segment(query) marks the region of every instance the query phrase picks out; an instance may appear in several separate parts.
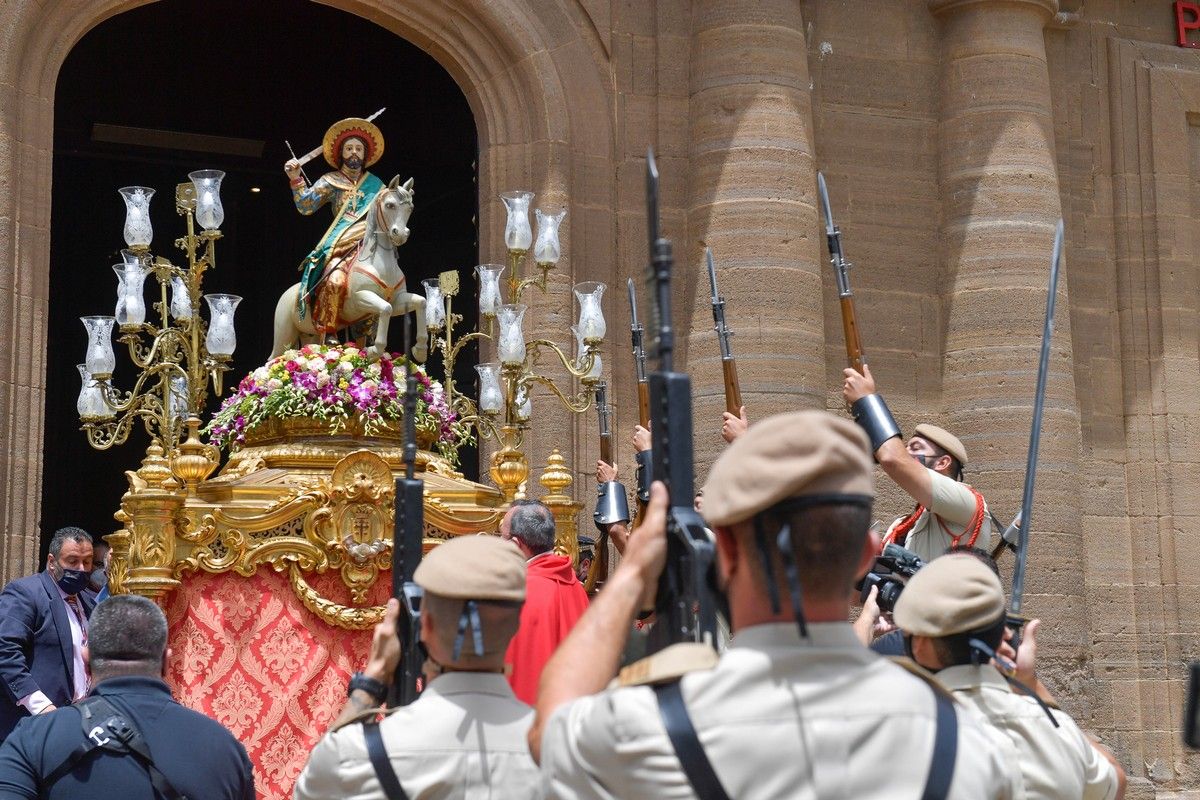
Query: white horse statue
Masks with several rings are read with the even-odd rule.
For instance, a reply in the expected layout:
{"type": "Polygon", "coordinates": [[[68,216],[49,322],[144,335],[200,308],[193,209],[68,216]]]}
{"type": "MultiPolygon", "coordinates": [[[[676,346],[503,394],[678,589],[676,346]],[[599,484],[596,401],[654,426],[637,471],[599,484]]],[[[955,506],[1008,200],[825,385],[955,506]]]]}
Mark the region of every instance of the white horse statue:
{"type": "MultiPolygon", "coordinates": [[[[407,241],[409,234],[407,223],[413,209],[413,178],[401,185],[397,175],[373,200],[366,216],[366,226],[361,247],[344,263],[333,268],[345,270],[347,277],[346,296],[338,316],[349,326],[374,315],[378,318],[374,343],[367,348],[368,357],[377,358],[386,353],[390,317],[416,311],[417,335],[412,347],[412,358],[423,363],[427,355],[427,338],[424,309],[425,297],[404,290],[405,278],[397,263],[396,249],[407,241]]],[[[313,341],[319,336],[314,326],[312,303],[302,319],[298,312],[298,299],[302,284],[296,283],[284,292],[277,303],[274,319],[274,342],[271,358],[277,357],[290,347],[302,341],[313,341]]]]}

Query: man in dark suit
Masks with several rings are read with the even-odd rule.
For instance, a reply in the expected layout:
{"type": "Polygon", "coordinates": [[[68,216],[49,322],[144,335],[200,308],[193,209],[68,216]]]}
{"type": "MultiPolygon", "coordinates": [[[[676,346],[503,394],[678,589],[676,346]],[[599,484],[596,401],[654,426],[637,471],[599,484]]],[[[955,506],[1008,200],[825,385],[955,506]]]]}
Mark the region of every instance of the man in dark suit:
{"type": "Polygon", "coordinates": [[[45,571],[12,581],[0,593],[0,704],[0,742],[9,735],[20,719],[54,710],[86,695],[89,689],[82,651],[87,642],[88,625],[87,619],[95,605],[94,596],[86,592],[93,561],[92,539],[86,531],[73,526],[58,530],[50,543],[45,571]]]}
{"type": "Polygon", "coordinates": [[[0,747],[0,798],[7,800],[157,800],[181,795],[196,800],[255,800],[252,766],[241,743],[217,722],[176,702],[163,678],[169,658],[166,617],[150,599],[134,595],[117,595],[100,604],[92,618],[92,635],[84,653],[95,688],[83,703],[22,721],[0,747]],[[87,727],[83,726],[84,713],[89,714],[87,727]]]}

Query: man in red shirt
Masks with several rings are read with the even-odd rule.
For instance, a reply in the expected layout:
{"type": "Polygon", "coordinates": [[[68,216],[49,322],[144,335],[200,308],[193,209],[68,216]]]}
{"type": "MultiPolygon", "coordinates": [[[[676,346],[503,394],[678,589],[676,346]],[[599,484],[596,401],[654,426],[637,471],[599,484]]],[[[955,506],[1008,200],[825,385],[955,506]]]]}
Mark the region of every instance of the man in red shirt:
{"type": "Polygon", "coordinates": [[[555,521],[552,513],[543,503],[531,500],[516,500],[500,524],[500,535],[520,548],[527,560],[526,598],[521,613],[518,631],[509,644],[505,660],[513,668],[508,679],[515,694],[521,701],[532,705],[536,700],[539,680],[543,667],[559,644],[569,633],[588,606],[587,595],[574,570],[570,558],[555,553],[555,521]]]}

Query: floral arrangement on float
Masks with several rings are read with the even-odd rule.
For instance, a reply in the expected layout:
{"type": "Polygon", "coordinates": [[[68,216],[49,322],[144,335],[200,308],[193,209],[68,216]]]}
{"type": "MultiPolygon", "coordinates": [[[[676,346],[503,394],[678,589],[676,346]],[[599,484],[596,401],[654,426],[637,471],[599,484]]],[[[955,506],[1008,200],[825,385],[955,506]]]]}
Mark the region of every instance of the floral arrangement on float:
{"type": "Polygon", "coordinates": [[[205,430],[213,444],[232,451],[247,443],[247,435],[275,420],[311,420],[320,423],[330,436],[351,429],[367,436],[398,433],[402,419],[407,369],[414,369],[418,391],[415,421],[419,444],[457,465],[459,448],[474,442],[470,425],[462,423],[447,404],[442,384],[430,378],[422,368],[401,355],[389,353],[373,361],[362,348],[349,344],[336,346],[309,345],[287,351],[243,378],[234,394],[226,399],[205,430]]]}

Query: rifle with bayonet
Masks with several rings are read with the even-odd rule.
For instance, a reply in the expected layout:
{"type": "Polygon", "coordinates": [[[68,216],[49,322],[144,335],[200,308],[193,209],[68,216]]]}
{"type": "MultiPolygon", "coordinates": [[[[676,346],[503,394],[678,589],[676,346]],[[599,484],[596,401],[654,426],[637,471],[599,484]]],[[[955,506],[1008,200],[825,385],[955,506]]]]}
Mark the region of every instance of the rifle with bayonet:
{"type": "Polygon", "coordinates": [[[714,576],[715,547],[700,515],[694,510],[692,412],[691,383],[686,373],[673,372],[673,332],[671,314],[671,272],[673,264],[671,241],[659,236],[658,193],[658,174],[652,149],[647,156],[647,195],[650,254],[647,284],[653,298],[652,330],[659,369],[649,376],[653,445],[653,477],[665,483],[669,496],[666,563],[659,579],[654,606],[656,620],[646,645],[650,654],[674,643],[686,641],[706,641],[716,648],[716,596],[714,576]]]}
{"type": "MultiPolygon", "coordinates": [[[[637,384],[639,413],[639,425],[648,430],[650,426],[650,400],[644,343],[644,326],[639,322],[635,287],[633,279],[629,277],[627,284],[631,316],[631,336],[637,384]]],[[[652,453],[648,451],[640,451],[635,454],[636,468],[637,509],[634,521],[635,526],[640,522],[649,498],[649,486],[651,482],[651,463],[652,453]]]]}
{"type": "MultiPolygon", "coordinates": [[[[419,639],[422,590],[414,581],[414,574],[423,556],[423,480],[414,478],[416,453],[415,423],[417,390],[416,375],[410,358],[408,363],[404,401],[404,449],[405,477],[395,479],[396,498],[392,568],[392,592],[401,604],[398,635],[402,646],[402,655],[394,676],[388,702],[389,707],[409,704],[419,696],[421,668],[425,659],[419,639]]],[[[405,341],[411,341],[412,317],[405,317],[405,341]]]]}
{"type": "Polygon", "coordinates": [[[851,264],[845,259],[841,243],[841,231],[834,223],[826,184],[823,175],[817,172],[818,185],[825,226],[827,242],[831,263],[834,268],[841,310],[845,344],[849,366],[862,374],[865,359],[858,326],[853,295],[850,287],[848,274],[851,264]]]}
{"type": "Polygon", "coordinates": [[[719,294],[715,267],[711,249],[707,247],[705,251],[711,294],[711,301],[714,324],[720,347],[723,374],[726,411],[737,417],[741,415],[742,402],[736,364],[731,349],[730,342],[733,332],[728,328],[725,317],[725,299],[719,294]]]}
{"type": "MultiPolygon", "coordinates": [[[[608,564],[608,538],[609,526],[615,523],[628,523],[630,519],[627,494],[624,485],[616,481],[608,481],[598,484],[594,521],[599,532],[595,555],[584,585],[586,591],[591,592],[606,579],[608,564]]],[[[609,465],[613,464],[613,453],[611,415],[612,409],[608,402],[607,383],[602,380],[595,385],[595,400],[598,417],[600,440],[600,459],[609,465]]]]}
{"type": "Polygon", "coordinates": [[[1019,519],[1015,566],[1013,571],[1009,610],[1005,622],[1014,634],[1010,643],[1015,652],[1019,649],[1025,619],[1022,615],[1023,587],[1027,562],[1038,454],[1049,364],[1050,346],[1053,333],[1056,290],[1060,266],[1063,240],[1063,223],[1060,218],[1056,227],[1050,270],[1046,311],[1043,328],[1030,437],[1021,510],[1019,519]]]}

